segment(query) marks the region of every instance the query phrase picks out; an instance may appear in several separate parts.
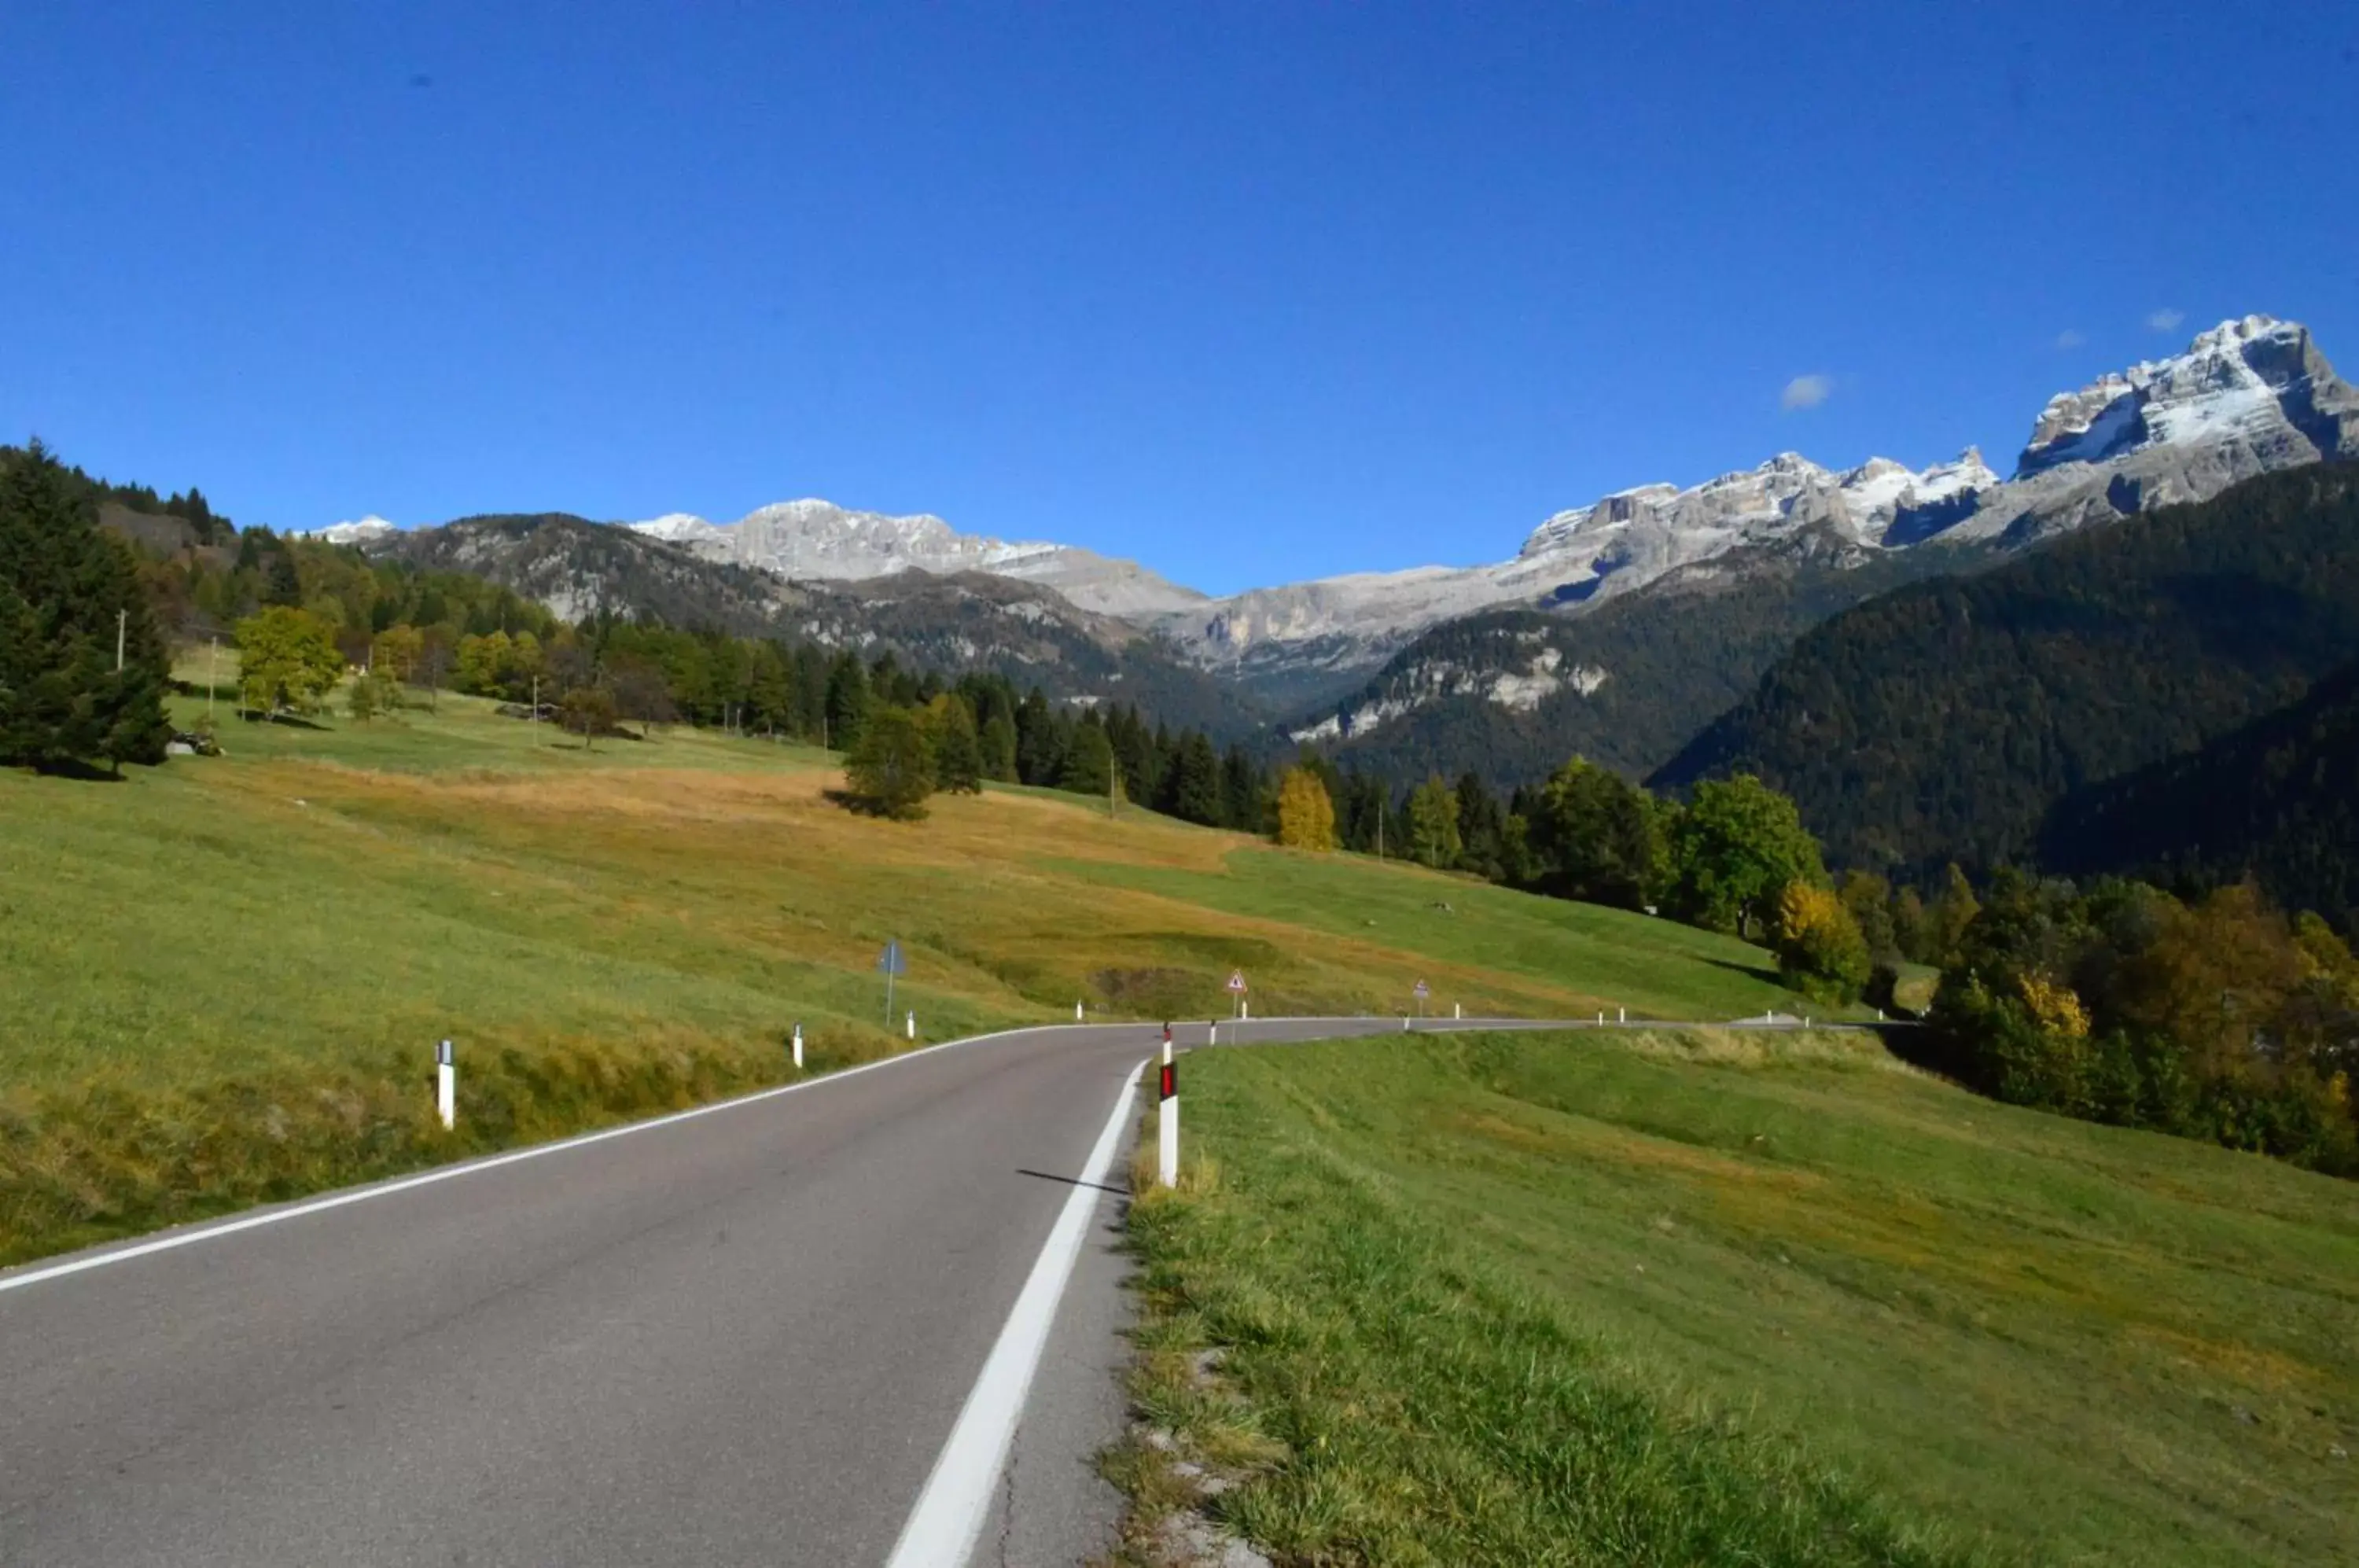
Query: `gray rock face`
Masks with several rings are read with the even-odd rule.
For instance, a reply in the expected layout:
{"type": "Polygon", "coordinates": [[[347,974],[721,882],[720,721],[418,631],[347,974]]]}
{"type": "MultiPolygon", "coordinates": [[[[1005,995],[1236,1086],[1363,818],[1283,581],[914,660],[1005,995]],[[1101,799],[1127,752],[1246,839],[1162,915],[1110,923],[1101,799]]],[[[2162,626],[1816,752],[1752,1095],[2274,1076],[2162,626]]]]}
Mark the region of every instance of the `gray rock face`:
{"type": "Polygon", "coordinates": [[[682,513],[631,526],[712,560],[757,567],[794,580],[860,580],[917,570],[940,574],[972,571],[1038,583],[1054,590],[1084,609],[1104,614],[1137,615],[1173,610],[1202,600],[1203,594],[1170,583],[1136,564],[1073,547],[1037,542],[1011,542],[958,532],[940,517],[923,514],[899,517],[842,508],[823,500],[809,499],[766,505],[733,524],[719,525],[682,513]]]}
{"type": "Polygon", "coordinates": [[[1373,669],[1431,626],[1485,609],[1523,605],[1580,615],[1696,563],[1745,557],[1820,529],[1872,552],[1947,544],[2017,544],[2158,506],[2203,499],[2252,474],[2359,452],[2359,393],[2339,379],[2301,325],[2251,315],[2199,334],[2182,355],[2136,365],[2052,398],[2038,416],[2014,477],[2002,480],[1973,449],[1919,472],[1884,457],[1839,472],[1792,453],[1686,488],[1661,483],[1622,491],[1546,519],[1513,560],[1494,565],[1346,576],[1240,593],[1164,614],[1153,623],[1191,659],[1267,688],[1313,670],[1330,675],[1373,669]]]}
{"type": "Polygon", "coordinates": [[[1644,586],[1677,568],[1750,546],[1773,544],[1823,525],[1864,544],[1875,545],[1911,518],[1940,511],[2001,482],[1972,448],[1955,460],[1918,471],[1885,458],[1845,471],[1829,470],[1793,452],[1685,489],[1666,483],[1626,490],[1549,517],[1513,559],[1495,565],[1345,576],[1242,593],[1157,616],[1155,627],[1201,665],[1231,671],[1264,688],[1310,667],[1343,672],[1368,669],[1433,625],[1502,605],[1556,607],[1575,612],[1644,586]]]}

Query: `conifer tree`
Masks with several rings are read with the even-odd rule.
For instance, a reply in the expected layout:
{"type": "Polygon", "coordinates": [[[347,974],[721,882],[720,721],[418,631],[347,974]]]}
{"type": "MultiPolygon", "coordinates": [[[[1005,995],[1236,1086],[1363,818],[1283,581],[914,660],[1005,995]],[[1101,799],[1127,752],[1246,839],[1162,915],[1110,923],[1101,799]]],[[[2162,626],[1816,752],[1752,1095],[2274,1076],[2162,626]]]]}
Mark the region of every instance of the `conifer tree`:
{"type": "Polygon", "coordinates": [[[1184,732],[1178,744],[1176,759],[1169,776],[1168,811],[1184,820],[1206,825],[1216,825],[1222,821],[1223,804],[1220,763],[1208,737],[1194,730],[1184,732]]]}
{"type": "Polygon", "coordinates": [[[929,706],[939,789],[951,793],[981,794],[984,776],[984,756],[971,711],[963,698],[951,691],[938,695],[929,706]]]}
{"type": "Polygon", "coordinates": [[[0,456],[0,761],[52,767],[77,760],[151,763],[160,760],[171,731],[162,705],[168,662],[130,559],[119,543],[97,528],[93,502],[48,451],[38,443],[0,456]]]}
{"type": "Polygon", "coordinates": [[[1102,724],[1085,720],[1074,727],[1071,741],[1067,748],[1057,787],[1072,792],[1097,797],[1105,796],[1113,787],[1115,761],[1113,747],[1102,724]]]}

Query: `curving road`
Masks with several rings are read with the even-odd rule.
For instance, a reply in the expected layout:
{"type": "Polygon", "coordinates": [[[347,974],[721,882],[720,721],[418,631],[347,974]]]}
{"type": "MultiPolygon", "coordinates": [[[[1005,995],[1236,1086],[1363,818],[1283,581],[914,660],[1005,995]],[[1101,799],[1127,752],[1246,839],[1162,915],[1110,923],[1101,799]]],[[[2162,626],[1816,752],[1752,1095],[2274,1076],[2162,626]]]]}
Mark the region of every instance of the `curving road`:
{"type": "MultiPolygon", "coordinates": [[[[1118,1433],[1122,1262],[1112,1248],[1132,1117],[1119,1108],[1160,1032],[1147,1026],[1063,1026],[959,1042],[745,1100],[0,1274],[0,1563],[49,1564],[485,1564],[954,1563],[1079,1563],[1107,1544],[1119,1502],[1090,1469],[1091,1454],[1118,1433]],[[1029,1342],[1011,1314],[1021,1296],[1038,1321],[1029,1342]],[[1093,1154],[1113,1162],[1103,1186],[1084,1184],[1093,1154]]],[[[1397,1020],[1256,1020],[1254,1043],[1399,1029],[1397,1020]]]]}

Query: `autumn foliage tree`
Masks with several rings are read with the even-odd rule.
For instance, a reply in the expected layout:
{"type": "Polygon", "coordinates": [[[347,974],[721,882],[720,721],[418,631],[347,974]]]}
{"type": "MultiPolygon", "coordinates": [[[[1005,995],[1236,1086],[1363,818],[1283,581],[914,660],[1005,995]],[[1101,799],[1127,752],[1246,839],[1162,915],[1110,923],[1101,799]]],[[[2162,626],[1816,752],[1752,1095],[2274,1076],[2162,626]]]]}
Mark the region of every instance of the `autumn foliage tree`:
{"type": "Polygon", "coordinates": [[[1933,1065],[1998,1098],[2093,1119],[2201,1138],[2343,1174],[2359,1174],[2359,1133],[2349,1084],[2359,1065],[2359,965],[2332,931],[2313,918],[2289,921],[2249,885],[2221,888],[2191,905],[2141,883],[2108,882],[2087,892],[2002,872],[1994,881],[1942,981],[1926,1031],[1933,1065]]]}
{"type": "Polygon", "coordinates": [[[1332,851],[1336,847],[1335,813],[1332,800],[1320,774],[1307,767],[1289,768],[1281,778],[1277,799],[1277,842],[1285,846],[1317,852],[1332,851]]]}
{"type": "Polygon", "coordinates": [[[1779,962],[1781,979],[1788,987],[1824,1001],[1845,1004],[1857,999],[1870,975],[1871,961],[1867,945],[1853,912],[1833,889],[1798,879],[1788,884],[1777,898],[1771,942],[1779,962]]]}

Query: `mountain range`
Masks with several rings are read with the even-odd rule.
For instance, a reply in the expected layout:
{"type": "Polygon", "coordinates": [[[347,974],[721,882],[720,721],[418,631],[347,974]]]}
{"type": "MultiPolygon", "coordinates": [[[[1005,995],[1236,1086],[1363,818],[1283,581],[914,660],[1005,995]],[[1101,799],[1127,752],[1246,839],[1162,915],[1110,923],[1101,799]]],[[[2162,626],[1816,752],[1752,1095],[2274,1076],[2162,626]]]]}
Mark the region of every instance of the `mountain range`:
{"type": "MultiPolygon", "coordinates": [[[[2199,333],[2182,354],[2108,375],[2048,400],[2006,477],[1973,449],[1920,470],[1884,457],[1836,470],[1790,452],[1695,485],[1644,484],[1549,516],[1506,561],[1349,574],[1211,597],[1125,561],[1060,544],[964,535],[932,515],[893,517],[809,499],[768,505],[728,524],[680,513],[622,526],[579,523],[528,547],[509,533],[492,550],[483,519],[408,531],[372,517],[321,532],[374,553],[467,556],[564,614],[581,613],[595,586],[603,607],[738,626],[756,601],[766,625],[861,642],[884,599],[864,585],[891,580],[901,639],[958,647],[984,582],[1008,583],[991,615],[1070,620],[1082,644],[1114,648],[1166,686],[1190,668],[1222,689],[1229,725],[1263,717],[1272,750],[1308,741],[1380,765],[1454,769],[1505,756],[1509,776],[1533,775],[1578,748],[1636,773],[1649,772],[1747,690],[1782,649],[1816,621],[1900,583],[1978,570],[2037,540],[2175,503],[2203,499],[2248,476],[2359,452],[2359,401],[2300,324],[2254,314],[2199,333]],[[625,538],[657,549],[629,582],[662,593],[636,603],[612,573],[568,570],[560,555],[594,556],[625,538]],[[967,583],[959,594],[930,594],[923,579],[967,583]]],[[[1107,697],[1071,670],[1056,685],[1071,695],[1107,697]]]]}

